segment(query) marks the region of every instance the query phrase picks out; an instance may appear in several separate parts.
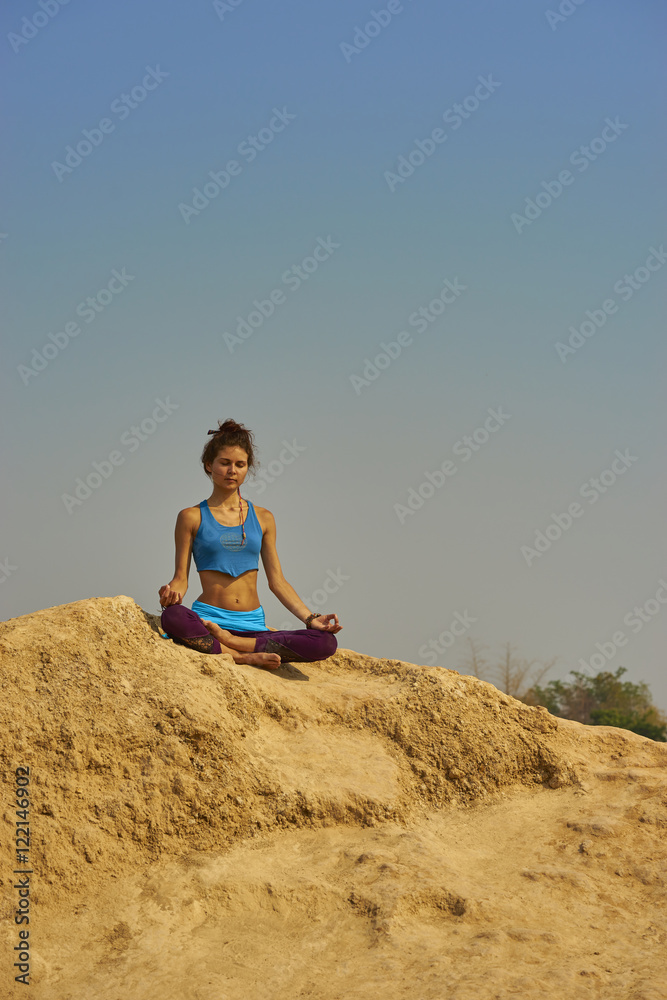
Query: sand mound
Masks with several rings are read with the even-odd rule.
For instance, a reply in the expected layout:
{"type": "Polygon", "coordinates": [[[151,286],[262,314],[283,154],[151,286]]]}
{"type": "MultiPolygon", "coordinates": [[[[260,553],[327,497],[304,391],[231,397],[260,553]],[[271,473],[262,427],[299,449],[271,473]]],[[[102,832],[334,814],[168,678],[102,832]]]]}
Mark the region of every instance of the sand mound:
{"type": "MultiPolygon", "coordinates": [[[[17,766],[30,765],[31,812],[30,983],[38,1000],[184,1000],[303,997],[333,1000],[375,996],[458,1000],[517,997],[592,997],[664,1000],[667,991],[664,967],[667,800],[667,747],[618,729],[565,722],[504,695],[490,684],[448,670],[368,657],[343,648],[322,663],[285,665],[275,674],[194,652],[159,637],[159,620],[122,595],[54,607],[0,624],[3,796],[2,935],[6,957],[18,943],[13,776],[17,766]]],[[[5,961],[1,996],[22,995],[5,961]]]]}

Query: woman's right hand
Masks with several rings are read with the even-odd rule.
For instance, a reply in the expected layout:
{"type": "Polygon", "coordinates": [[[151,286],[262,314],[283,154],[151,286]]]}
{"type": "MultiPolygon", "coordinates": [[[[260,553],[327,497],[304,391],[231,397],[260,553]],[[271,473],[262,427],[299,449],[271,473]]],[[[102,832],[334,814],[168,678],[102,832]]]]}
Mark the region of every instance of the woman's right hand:
{"type": "Polygon", "coordinates": [[[181,591],[176,590],[172,590],[171,585],[167,584],[159,589],[160,606],[167,607],[176,604],[181,604],[183,595],[181,591]]]}

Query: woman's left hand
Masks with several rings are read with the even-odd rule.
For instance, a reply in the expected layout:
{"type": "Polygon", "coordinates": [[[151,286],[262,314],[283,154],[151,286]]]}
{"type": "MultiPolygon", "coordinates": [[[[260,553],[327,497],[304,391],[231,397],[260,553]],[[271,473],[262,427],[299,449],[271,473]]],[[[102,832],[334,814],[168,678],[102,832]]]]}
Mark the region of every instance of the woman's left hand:
{"type": "Polygon", "coordinates": [[[339,623],[338,616],[335,614],[322,614],[311,620],[310,627],[312,629],[317,629],[334,633],[339,631],[343,628],[339,623]]]}

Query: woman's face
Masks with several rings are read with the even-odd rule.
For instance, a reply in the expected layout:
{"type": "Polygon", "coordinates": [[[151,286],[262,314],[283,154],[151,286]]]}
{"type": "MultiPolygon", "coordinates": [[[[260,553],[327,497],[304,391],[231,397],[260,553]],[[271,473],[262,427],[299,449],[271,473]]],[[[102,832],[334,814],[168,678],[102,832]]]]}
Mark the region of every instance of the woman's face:
{"type": "Polygon", "coordinates": [[[238,488],[244,480],[248,470],[247,453],[240,447],[228,447],[221,448],[209,469],[214,484],[229,488],[238,488]]]}

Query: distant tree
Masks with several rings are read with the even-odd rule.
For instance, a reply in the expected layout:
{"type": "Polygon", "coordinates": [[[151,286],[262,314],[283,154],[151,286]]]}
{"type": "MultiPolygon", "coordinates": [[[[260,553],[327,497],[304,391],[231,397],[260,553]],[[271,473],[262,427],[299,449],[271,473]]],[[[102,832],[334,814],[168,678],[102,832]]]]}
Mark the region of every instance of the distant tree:
{"type": "Polygon", "coordinates": [[[652,702],[649,688],[646,683],[635,684],[621,679],[627,668],[619,666],[614,673],[603,671],[592,677],[576,671],[569,672],[575,679],[569,683],[559,680],[551,681],[542,689],[536,683],[527,694],[532,700],[528,703],[543,705],[551,714],[590,725],[606,725],[627,729],[656,741],[667,742],[667,717],[652,702]]]}
{"type": "MultiPolygon", "coordinates": [[[[557,657],[546,663],[541,663],[536,660],[528,660],[518,657],[510,642],[505,643],[502,653],[495,665],[489,666],[481,651],[482,647],[473,637],[467,637],[469,650],[461,666],[464,672],[489,681],[510,696],[526,701],[531,695],[532,690],[553,666],[557,657]]],[[[529,704],[537,704],[537,701],[528,701],[529,704]]]]}
{"type": "Polygon", "coordinates": [[[483,646],[476,640],[469,636],[465,639],[469,647],[469,652],[463,665],[466,668],[464,672],[472,675],[485,681],[488,670],[488,666],[480,650],[488,647],[483,646]]]}
{"type": "Polygon", "coordinates": [[[552,668],[557,660],[556,656],[546,663],[535,660],[527,660],[517,656],[510,643],[506,642],[504,652],[496,667],[495,672],[498,681],[497,686],[507,694],[523,701],[528,696],[528,692],[537,685],[552,668]]]}

